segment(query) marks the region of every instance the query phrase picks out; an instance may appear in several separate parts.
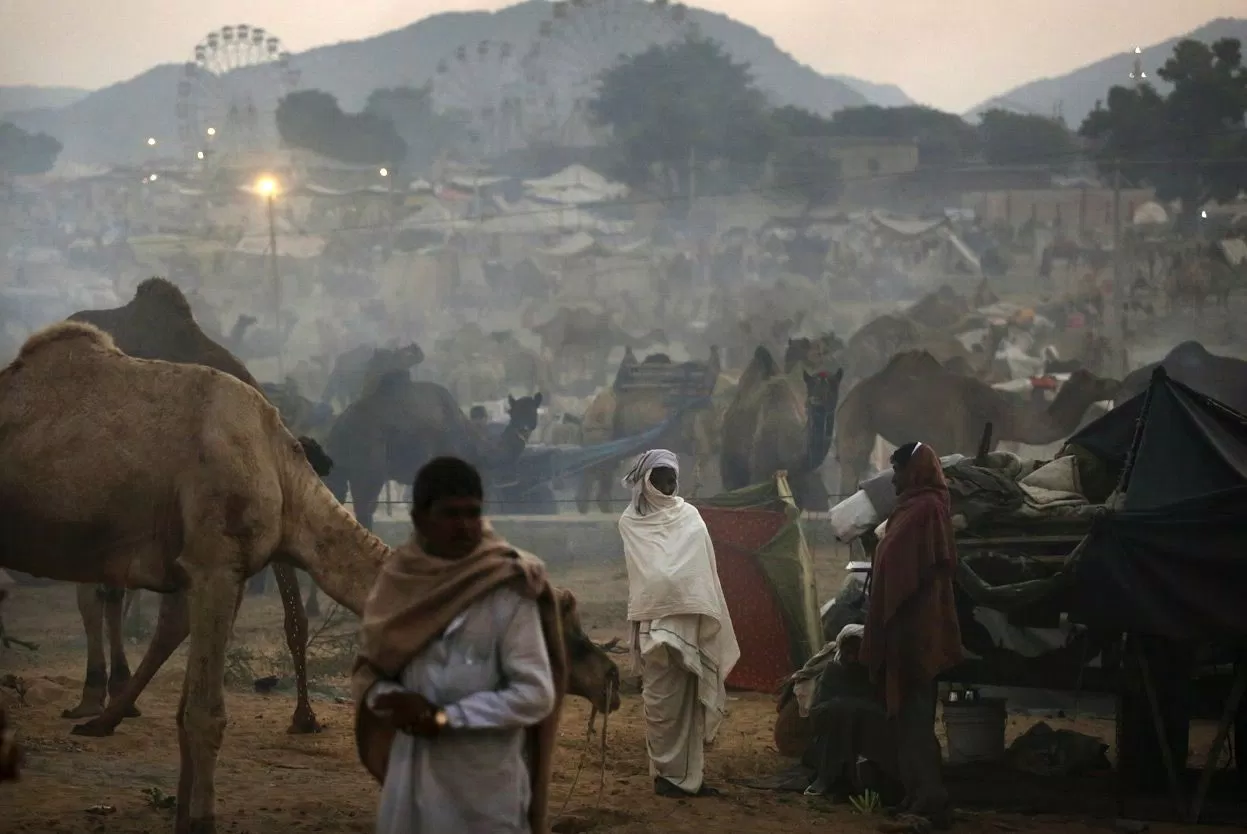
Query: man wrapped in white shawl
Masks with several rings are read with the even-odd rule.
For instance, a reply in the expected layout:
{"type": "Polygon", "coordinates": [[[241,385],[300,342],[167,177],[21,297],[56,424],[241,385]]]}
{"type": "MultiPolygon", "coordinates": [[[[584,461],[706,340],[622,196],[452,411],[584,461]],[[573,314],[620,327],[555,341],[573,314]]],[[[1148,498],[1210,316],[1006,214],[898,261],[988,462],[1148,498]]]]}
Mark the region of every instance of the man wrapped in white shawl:
{"type": "Polygon", "coordinates": [[[704,745],[713,741],[727,709],[725,681],[740,655],[717,569],[713,545],[700,512],[675,494],[678,483],[678,459],[672,452],[659,449],[643,453],[624,480],[633,497],[619,522],[629,581],[628,617],[633,629],[633,662],[641,671],[647,746],[656,794],[669,797],[703,796],[718,793],[704,784],[704,745]]]}

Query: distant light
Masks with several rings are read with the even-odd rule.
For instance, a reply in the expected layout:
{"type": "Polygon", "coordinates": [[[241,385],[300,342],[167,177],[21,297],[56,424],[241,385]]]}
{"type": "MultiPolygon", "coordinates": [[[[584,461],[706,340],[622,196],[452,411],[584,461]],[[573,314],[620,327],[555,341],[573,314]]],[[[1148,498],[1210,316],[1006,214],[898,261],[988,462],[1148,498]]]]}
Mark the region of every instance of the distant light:
{"type": "Polygon", "coordinates": [[[1200,217],[1201,215],[1201,219],[1207,219],[1208,215],[1206,210],[1201,210],[1200,217]]]}
{"type": "Polygon", "coordinates": [[[1134,54],[1138,55],[1141,54],[1141,48],[1137,46],[1134,49],[1134,54]]]}
{"type": "Polygon", "coordinates": [[[387,177],[389,172],[388,173],[388,169],[383,167],[379,171],[379,175],[382,177],[387,177]]]}
{"type": "Polygon", "coordinates": [[[267,197],[274,197],[278,191],[278,184],[275,178],[268,176],[264,176],[257,180],[255,187],[256,192],[261,195],[267,197]]]}
{"type": "Polygon", "coordinates": [[[197,153],[197,157],[199,160],[203,160],[205,156],[205,155],[203,151],[198,151],[197,153]]]}
{"type": "Polygon", "coordinates": [[[149,177],[149,181],[153,182],[157,180],[158,178],[158,174],[154,173],[152,173],[149,177]]]}
{"type": "Polygon", "coordinates": [[[208,136],[214,136],[216,133],[216,129],[213,127],[209,127],[206,132],[208,136]]]}
{"type": "Polygon", "coordinates": [[[153,137],[150,137],[146,140],[146,144],[150,146],[154,146],[157,144],[157,140],[153,137]]]}

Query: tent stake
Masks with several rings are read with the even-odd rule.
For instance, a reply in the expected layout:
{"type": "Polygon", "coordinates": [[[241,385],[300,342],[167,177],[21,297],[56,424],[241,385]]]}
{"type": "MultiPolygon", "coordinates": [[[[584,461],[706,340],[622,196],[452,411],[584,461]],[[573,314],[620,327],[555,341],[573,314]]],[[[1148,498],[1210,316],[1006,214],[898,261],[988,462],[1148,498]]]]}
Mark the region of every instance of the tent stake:
{"type": "Polygon", "coordinates": [[[1134,646],[1135,652],[1140,668],[1149,705],[1154,729],[1165,767],[1171,795],[1177,809],[1179,821],[1186,813],[1172,751],[1166,737],[1165,726],[1149,665],[1141,644],[1136,635],[1132,635],[1130,641],[1134,646]]]}
{"type": "Polygon", "coordinates": [[[1231,691],[1224,708],[1217,732],[1205,763],[1189,813],[1188,822],[1192,824],[1198,823],[1202,811],[1202,807],[1213,776],[1217,770],[1221,751],[1228,736],[1231,725],[1237,713],[1237,709],[1247,687],[1247,664],[1240,664],[1231,691]]]}

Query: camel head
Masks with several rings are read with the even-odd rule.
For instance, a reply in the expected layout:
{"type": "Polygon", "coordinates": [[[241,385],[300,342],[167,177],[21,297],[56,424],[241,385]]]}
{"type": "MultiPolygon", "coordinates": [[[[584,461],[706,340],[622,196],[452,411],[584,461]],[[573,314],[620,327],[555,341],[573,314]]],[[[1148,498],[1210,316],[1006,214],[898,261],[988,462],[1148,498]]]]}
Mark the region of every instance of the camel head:
{"type": "Polygon", "coordinates": [[[539,392],[531,396],[527,396],[516,399],[508,394],[507,409],[510,418],[508,426],[519,434],[526,441],[538,425],[538,412],[543,400],[543,395],[539,392]]]}
{"type": "Polygon", "coordinates": [[[599,712],[608,713],[619,710],[619,670],[604,649],[594,643],[584,632],[574,595],[567,589],[555,589],[554,593],[559,610],[564,644],[569,672],[568,694],[586,698],[599,712]],[[607,700],[608,689],[611,696],[607,700]]]}
{"type": "Polygon", "coordinates": [[[310,437],[300,436],[298,441],[307,460],[317,475],[323,478],[331,473],[333,466],[333,461],[317,440],[310,437]]]}

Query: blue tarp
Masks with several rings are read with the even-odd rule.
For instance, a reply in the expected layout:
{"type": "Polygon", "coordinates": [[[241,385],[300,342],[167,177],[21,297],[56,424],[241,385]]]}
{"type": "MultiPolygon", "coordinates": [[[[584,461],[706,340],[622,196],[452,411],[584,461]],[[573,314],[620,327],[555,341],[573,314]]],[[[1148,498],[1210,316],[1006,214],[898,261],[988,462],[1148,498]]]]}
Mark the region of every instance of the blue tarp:
{"type": "MultiPolygon", "coordinates": [[[[598,466],[637,455],[655,446],[685,415],[683,410],[659,425],[643,433],[591,446],[566,446],[528,447],[514,464],[489,469],[490,489],[504,491],[506,500],[517,501],[558,479],[574,476],[598,466]]],[[[705,405],[703,400],[697,406],[705,405]]]]}

